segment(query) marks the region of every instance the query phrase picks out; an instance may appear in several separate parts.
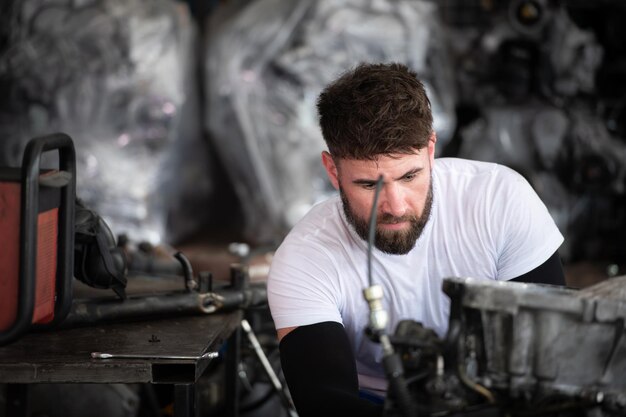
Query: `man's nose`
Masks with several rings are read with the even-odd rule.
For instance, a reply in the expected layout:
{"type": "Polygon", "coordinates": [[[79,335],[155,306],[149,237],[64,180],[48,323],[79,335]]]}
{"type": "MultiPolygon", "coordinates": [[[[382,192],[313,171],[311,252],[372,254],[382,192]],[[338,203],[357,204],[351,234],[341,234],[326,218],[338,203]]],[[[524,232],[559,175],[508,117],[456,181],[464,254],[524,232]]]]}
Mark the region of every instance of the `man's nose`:
{"type": "Polygon", "coordinates": [[[407,207],[402,189],[396,183],[389,183],[384,186],[382,195],[383,199],[381,206],[382,213],[387,213],[392,215],[395,217],[400,217],[405,214],[407,207]]]}

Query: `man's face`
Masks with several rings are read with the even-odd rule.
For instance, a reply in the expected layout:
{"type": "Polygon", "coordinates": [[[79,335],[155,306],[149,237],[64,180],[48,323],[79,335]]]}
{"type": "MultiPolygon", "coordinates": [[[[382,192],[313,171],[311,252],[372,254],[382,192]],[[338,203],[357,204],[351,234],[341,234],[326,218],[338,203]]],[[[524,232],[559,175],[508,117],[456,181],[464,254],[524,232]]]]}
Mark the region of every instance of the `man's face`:
{"type": "Polygon", "coordinates": [[[408,155],[401,154],[388,156],[381,156],[374,161],[342,159],[335,162],[328,153],[323,154],[323,161],[332,183],[340,192],[344,210],[347,218],[362,239],[367,240],[369,231],[368,224],[378,176],[383,175],[383,184],[378,200],[377,223],[375,239],[375,247],[384,252],[394,254],[407,254],[414,246],[428,220],[433,199],[432,192],[431,170],[434,162],[434,139],[427,147],[408,155]]]}
{"type": "MultiPolygon", "coordinates": [[[[417,216],[413,214],[406,214],[400,217],[396,217],[389,213],[383,213],[378,215],[374,243],[377,248],[382,251],[391,254],[406,254],[414,247],[417,240],[421,235],[426,224],[429,218],[432,205],[432,183],[431,183],[421,215],[417,216]],[[406,224],[406,227],[396,230],[391,227],[391,225],[406,224]]],[[[366,218],[359,217],[354,210],[342,188],[340,188],[340,193],[344,211],[348,220],[362,239],[368,240],[369,234],[369,216],[366,218]]]]}

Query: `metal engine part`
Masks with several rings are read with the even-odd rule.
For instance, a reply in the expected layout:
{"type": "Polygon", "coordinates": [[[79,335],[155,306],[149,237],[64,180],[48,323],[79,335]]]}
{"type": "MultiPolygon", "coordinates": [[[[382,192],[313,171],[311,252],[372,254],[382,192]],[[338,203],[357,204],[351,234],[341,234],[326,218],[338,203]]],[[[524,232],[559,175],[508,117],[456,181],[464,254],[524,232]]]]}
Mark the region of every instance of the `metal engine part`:
{"type": "MultiPolygon", "coordinates": [[[[451,312],[448,332],[444,341],[416,322],[402,322],[392,340],[402,357],[407,380],[420,408],[420,416],[454,412],[467,417],[478,411],[481,415],[536,416],[623,416],[626,412],[626,324],[626,276],[610,279],[580,291],[553,286],[461,278],[449,278],[444,281],[443,290],[451,298],[451,312]]],[[[387,402],[387,415],[395,415],[392,400],[387,402]]]]}

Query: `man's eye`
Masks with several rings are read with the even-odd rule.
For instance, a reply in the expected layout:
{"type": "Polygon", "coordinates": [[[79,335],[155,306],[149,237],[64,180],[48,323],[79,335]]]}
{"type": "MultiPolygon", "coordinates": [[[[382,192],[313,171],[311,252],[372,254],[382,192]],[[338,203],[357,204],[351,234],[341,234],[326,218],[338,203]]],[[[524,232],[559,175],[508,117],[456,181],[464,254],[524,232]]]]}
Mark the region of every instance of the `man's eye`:
{"type": "Polygon", "coordinates": [[[371,190],[375,189],[376,185],[376,183],[363,183],[361,187],[367,190],[371,190]]]}
{"type": "Polygon", "coordinates": [[[410,174],[408,174],[402,177],[403,180],[407,182],[409,182],[416,178],[416,174],[414,173],[410,174]]]}

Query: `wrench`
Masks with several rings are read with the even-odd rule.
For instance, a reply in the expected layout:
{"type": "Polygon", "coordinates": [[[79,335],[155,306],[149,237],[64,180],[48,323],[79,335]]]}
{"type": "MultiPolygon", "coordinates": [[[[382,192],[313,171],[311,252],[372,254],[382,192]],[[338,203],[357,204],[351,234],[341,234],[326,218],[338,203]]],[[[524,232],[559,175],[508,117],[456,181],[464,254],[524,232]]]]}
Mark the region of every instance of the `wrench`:
{"type": "Polygon", "coordinates": [[[152,355],[136,354],[117,354],[98,352],[91,352],[91,359],[113,359],[117,358],[124,359],[162,359],[185,360],[195,360],[202,359],[215,358],[219,356],[219,352],[208,352],[198,356],[167,355],[162,355],[156,354],[152,355]]]}

